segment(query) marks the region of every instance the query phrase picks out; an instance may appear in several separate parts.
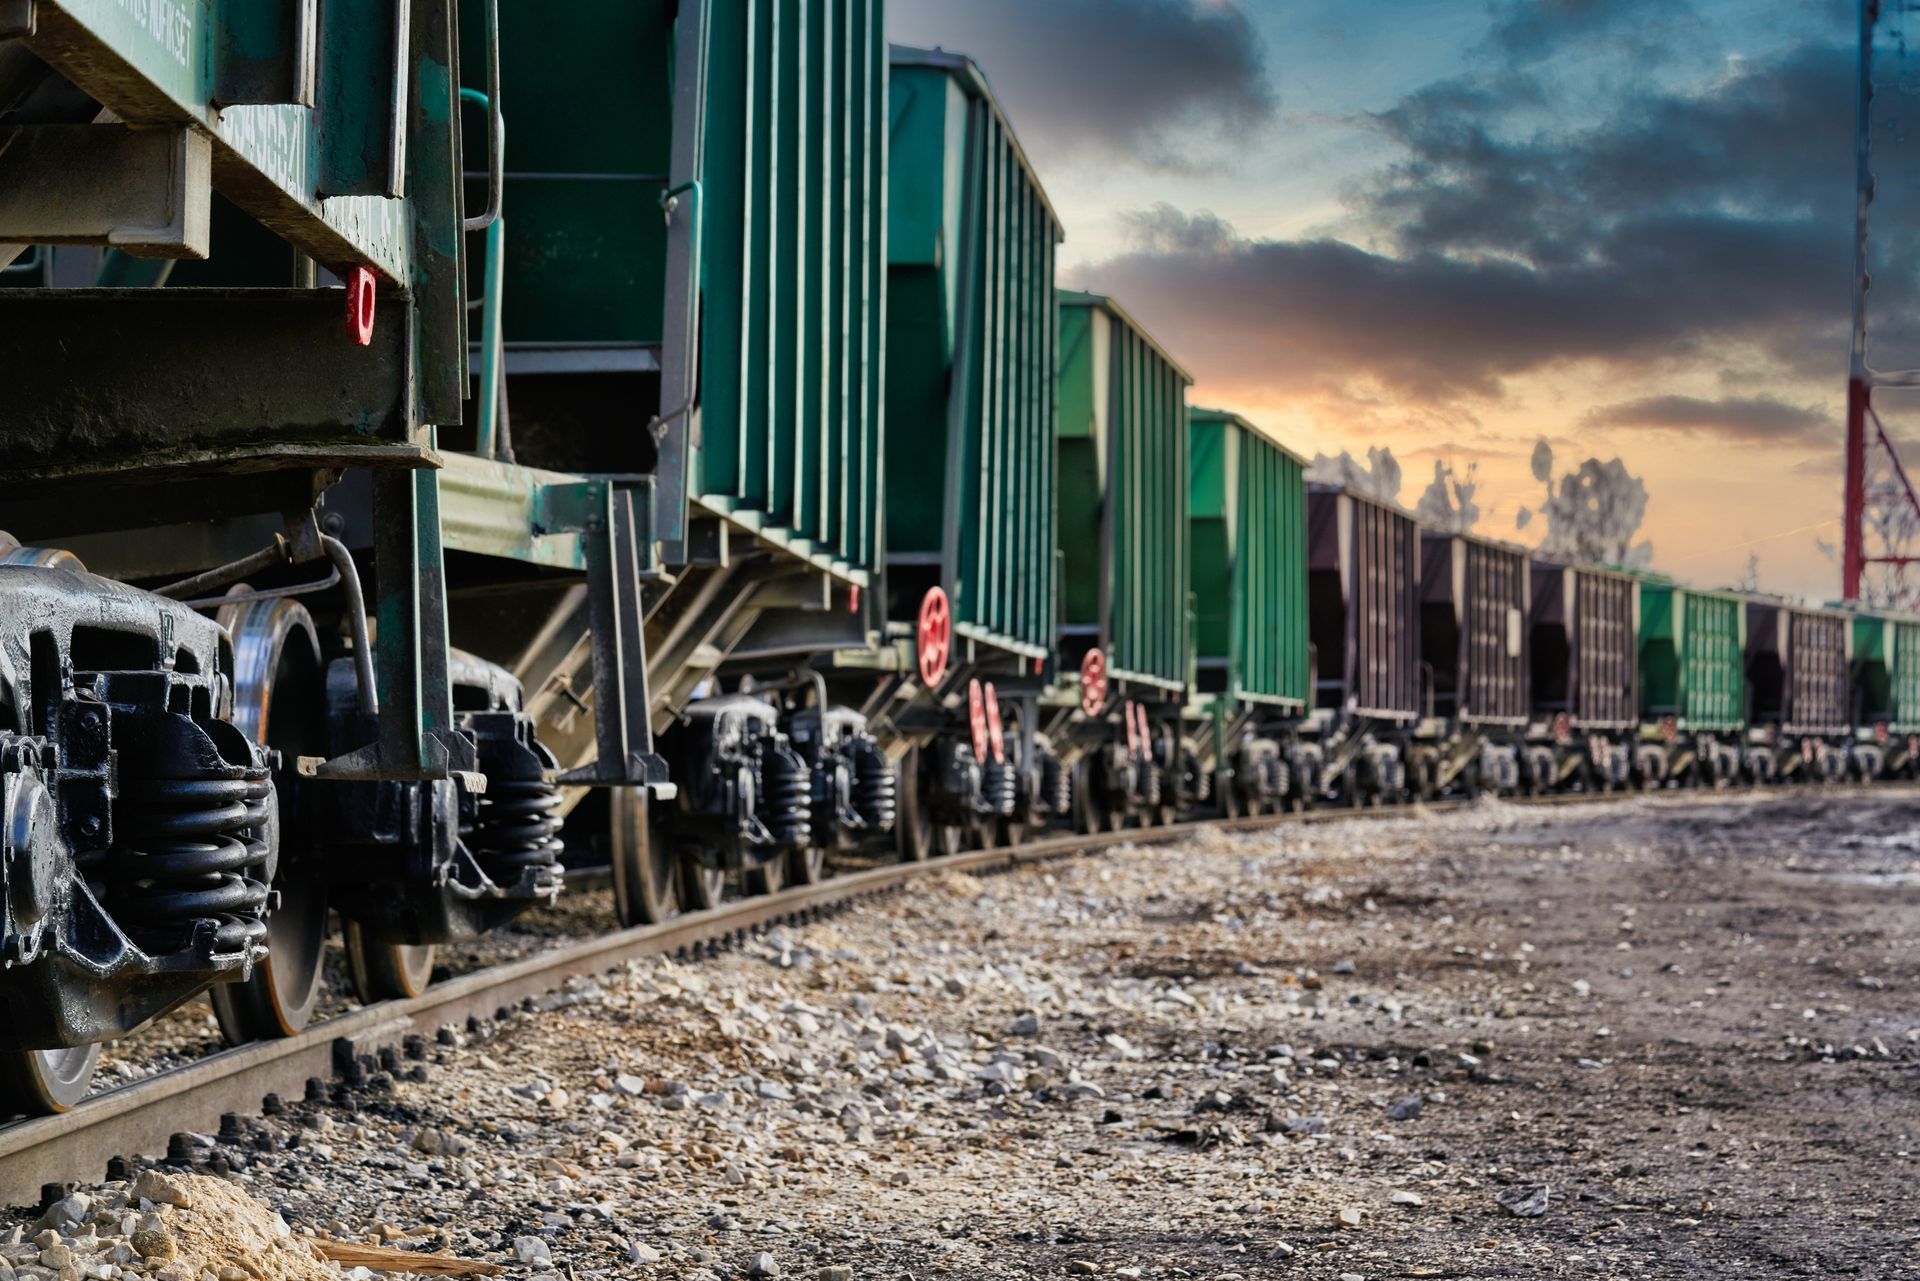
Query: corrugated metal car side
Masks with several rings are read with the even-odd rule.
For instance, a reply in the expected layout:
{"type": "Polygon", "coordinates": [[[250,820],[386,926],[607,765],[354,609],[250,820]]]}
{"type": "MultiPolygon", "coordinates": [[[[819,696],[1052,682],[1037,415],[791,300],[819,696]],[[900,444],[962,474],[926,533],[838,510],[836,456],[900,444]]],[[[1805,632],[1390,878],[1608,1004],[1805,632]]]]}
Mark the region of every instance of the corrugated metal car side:
{"type": "Polygon", "coordinates": [[[1574,723],[1577,728],[1617,728],[1632,724],[1638,717],[1638,698],[1635,665],[1639,585],[1629,576],[1575,566],[1576,585],[1575,654],[1576,689],[1574,723]]]}
{"type": "Polygon", "coordinates": [[[1004,118],[972,63],[953,55],[894,49],[889,223],[889,341],[888,552],[902,564],[938,557],[957,626],[977,639],[1039,653],[1052,647],[1057,334],[1053,262],[1061,228],[1004,118]]]}
{"type": "Polygon", "coordinates": [[[807,552],[823,553],[856,568],[873,568],[878,555],[885,297],[885,168],[888,67],[882,0],[742,0],[708,6],[707,110],[702,180],[703,297],[701,441],[694,473],[698,496],[807,552]]]}
{"type": "Polygon", "coordinates": [[[1884,726],[1890,732],[1905,734],[1920,730],[1920,620],[1883,612],[1858,610],[1850,615],[1852,642],[1852,697],[1856,728],[1884,726]]]}
{"type": "Polygon", "coordinates": [[[652,469],[649,415],[678,419],[689,406],[659,403],[662,381],[685,382],[668,353],[697,349],[698,444],[687,457],[690,496],[793,551],[855,573],[873,569],[878,553],[884,337],[887,67],[883,0],[631,0],[583,0],[560,11],[503,5],[500,15],[506,147],[504,320],[517,446],[534,462],[550,455],[569,470],[631,472],[652,469]],[[698,281],[698,344],[687,341],[688,315],[666,315],[682,274],[698,281]],[[673,195],[675,229],[698,224],[697,251],[679,252],[662,205],[673,195]],[[696,109],[674,80],[691,65],[703,69],[696,109]],[[679,57],[680,45],[697,25],[700,58],[679,57]]]}
{"type": "Polygon", "coordinates": [[[1741,598],[1727,593],[1696,591],[1655,575],[1640,575],[1639,673],[1643,716],[1650,721],[1672,717],[1681,729],[1708,731],[1734,730],[1746,724],[1745,643],[1745,609],[1741,598]]]}
{"type": "Polygon", "coordinates": [[[1678,596],[1684,640],[1684,664],[1681,720],[1691,728],[1739,727],[1746,723],[1746,689],[1744,673],[1745,624],[1742,602],[1736,596],[1679,589],[1678,596]]]}
{"type": "Polygon", "coordinates": [[[1433,677],[1436,711],[1470,723],[1519,725],[1525,722],[1529,709],[1525,635],[1530,587],[1527,554],[1467,535],[1423,533],[1423,607],[1420,652],[1433,677]]]}
{"type": "Polygon", "coordinates": [[[1847,620],[1840,615],[1794,610],[1789,615],[1788,634],[1790,679],[1787,728],[1812,732],[1835,732],[1846,729],[1851,722],[1848,637],[1847,620]]]}
{"type": "Polygon", "coordinates": [[[1370,719],[1409,721],[1422,714],[1419,641],[1421,568],[1418,527],[1407,513],[1337,487],[1311,485],[1308,489],[1308,581],[1310,634],[1317,673],[1315,705],[1370,719]]]}
{"type": "Polygon", "coordinates": [[[1744,599],[1746,631],[1745,664],[1750,717],[1755,723],[1776,725],[1786,733],[1829,734],[1847,730],[1851,720],[1850,619],[1836,612],[1805,609],[1771,598],[1744,599]]]}
{"type": "Polygon", "coordinates": [[[1086,607],[1097,593],[1100,631],[1109,649],[1109,670],[1117,679],[1136,679],[1171,690],[1183,690],[1188,673],[1187,440],[1186,389],[1192,379],[1112,301],[1096,295],[1061,293],[1060,542],[1067,559],[1068,625],[1085,620],[1086,607]]]}
{"type": "Polygon", "coordinates": [[[1891,729],[1903,733],[1920,732],[1920,620],[1895,619],[1892,624],[1894,635],[1892,672],[1891,729]]]}
{"type": "Polygon", "coordinates": [[[1529,642],[1532,712],[1537,717],[1565,717],[1573,729],[1618,730],[1635,724],[1640,716],[1636,656],[1639,627],[1639,584],[1633,576],[1586,566],[1535,559],[1532,566],[1529,642]]]}
{"type": "Polygon", "coordinates": [[[1224,411],[1197,409],[1191,412],[1190,564],[1196,615],[1195,645],[1200,658],[1227,664],[1226,694],[1235,697],[1303,708],[1311,698],[1306,597],[1306,534],[1305,485],[1301,460],[1264,436],[1246,420],[1224,411]]]}

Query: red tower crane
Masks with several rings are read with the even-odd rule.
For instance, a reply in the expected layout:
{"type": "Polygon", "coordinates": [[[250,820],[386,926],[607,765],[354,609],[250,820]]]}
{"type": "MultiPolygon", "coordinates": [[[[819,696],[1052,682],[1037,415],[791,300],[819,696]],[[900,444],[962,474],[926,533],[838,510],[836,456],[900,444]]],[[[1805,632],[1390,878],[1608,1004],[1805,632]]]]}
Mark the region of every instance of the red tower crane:
{"type": "MultiPolygon", "coordinates": [[[[1907,122],[1901,115],[1914,91],[1916,69],[1907,37],[1920,5],[1911,0],[1862,0],[1856,138],[1857,206],[1852,338],[1848,386],[1844,505],[1843,596],[1851,602],[1869,598],[1882,604],[1920,605],[1920,584],[1910,583],[1907,569],[1920,562],[1906,547],[1920,528],[1920,498],[1872,401],[1875,388],[1920,388],[1920,369],[1878,370],[1869,361],[1869,324],[1872,280],[1869,229],[1871,209],[1879,192],[1875,145],[1884,132],[1887,145],[1904,144],[1907,122]],[[1866,581],[1869,566],[1885,566],[1889,572],[1866,581]],[[1878,544],[1869,549],[1870,531],[1878,544]]],[[[1920,113],[1911,122],[1920,127],[1920,113]]]]}

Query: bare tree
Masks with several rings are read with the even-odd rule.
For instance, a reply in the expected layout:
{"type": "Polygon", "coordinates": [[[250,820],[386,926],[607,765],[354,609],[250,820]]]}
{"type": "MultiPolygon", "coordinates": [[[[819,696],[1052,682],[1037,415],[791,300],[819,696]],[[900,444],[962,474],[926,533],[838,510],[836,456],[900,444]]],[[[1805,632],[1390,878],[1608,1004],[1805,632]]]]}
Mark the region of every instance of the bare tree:
{"type": "Polygon", "coordinates": [[[1449,464],[1436,460],[1434,464],[1434,478],[1422,495],[1415,509],[1416,515],[1427,524],[1451,532],[1470,533],[1481,517],[1481,509],[1475,501],[1477,463],[1470,463],[1463,480],[1449,464]]]}
{"type": "MultiPolygon", "coordinates": [[[[1648,497],[1643,480],[1630,474],[1621,460],[1586,459],[1576,471],[1553,478],[1554,453],[1544,438],[1536,444],[1531,460],[1532,472],[1547,490],[1538,510],[1547,526],[1539,548],[1546,554],[1595,563],[1643,569],[1651,563],[1653,552],[1651,541],[1634,541],[1644,521],[1648,497]]],[[[1516,514],[1516,528],[1526,528],[1534,513],[1524,508],[1516,514]]]]}
{"type": "Polygon", "coordinates": [[[1306,478],[1314,482],[1338,485],[1377,499],[1398,504],[1402,482],[1402,468],[1389,447],[1369,447],[1367,463],[1362,464],[1345,450],[1335,457],[1317,453],[1305,472],[1306,478]]]}

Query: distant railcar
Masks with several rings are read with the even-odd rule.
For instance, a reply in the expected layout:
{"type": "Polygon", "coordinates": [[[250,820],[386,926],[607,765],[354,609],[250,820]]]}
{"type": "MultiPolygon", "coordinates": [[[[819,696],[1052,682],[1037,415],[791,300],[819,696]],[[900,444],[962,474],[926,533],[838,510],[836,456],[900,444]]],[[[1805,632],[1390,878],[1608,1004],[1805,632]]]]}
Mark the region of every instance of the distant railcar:
{"type": "Polygon", "coordinates": [[[1855,752],[1859,759],[1858,775],[1864,778],[1881,776],[1911,777],[1920,761],[1920,618],[1860,608],[1852,614],[1853,651],[1852,673],[1855,752]]]}
{"type": "Polygon", "coordinates": [[[1401,797],[1407,784],[1405,748],[1414,726],[1429,709],[1420,672],[1421,581],[1420,532],[1412,516],[1397,507],[1340,487],[1315,484],[1308,488],[1308,590],[1310,634],[1315,666],[1313,722],[1323,753],[1321,787],[1326,796],[1359,803],[1401,797]]]}
{"type": "Polygon", "coordinates": [[[1762,735],[1761,745],[1772,750],[1773,772],[1783,777],[1829,781],[1843,776],[1847,769],[1852,705],[1850,672],[1852,633],[1849,617],[1841,611],[1803,607],[1768,598],[1749,598],[1746,602],[1745,662],[1751,726],[1762,735]]]}
{"type": "Polygon", "coordinates": [[[1532,727],[1527,752],[1527,781],[1537,791],[1577,782],[1587,786],[1618,786],[1633,780],[1640,714],[1636,659],[1639,627],[1639,580],[1629,572],[1535,558],[1532,563],[1528,646],[1532,727]]]}
{"type": "MultiPolygon", "coordinates": [[[[1741,597],[1730,592],[1695,589],[1658,575],[1642,574],[1638,672],[1642,715],[1642,769],[1645,782],[1702,783],[1710,785],[1735,781],[1747,774],[1746,612],[1741,597]]],[[[1756,756],[1754,767],[1767,768],[1756,756]]]]}
{"type": "Polygon", "coordinates": [[[1059,544],[1063,569],[1060,647],[1064,697],[1051,723],[1053,740],[1074,768],[1081,824],[1095,826],[1137,818],[1165,822],[1186,795],[1204,787],[1179,759],[1177,724],[1189,674],[1187,389],[1192,378],[1118,303],[1101,295],[1065,292],[1060,295],[1059,544]]]}
{"type": "Polygon", "coordinates": [[[1468,790],[1514,791],[1521,785],[1521,742],[1530,712],[1527,631],[1531,585],[1528,554],[1524,550],[1471,535],[1422,530],[1421,655],[1430,694],[1430,718],[1414,760],[1413,780],[1425,795],[1460,786],[1468,790]]]}
{"type": "Polygon", "coordinates": [[[1313,760],[1296,733],[1312,701],[1312,671],[1307,614],[1307,517],[1304,461],[1233,412],[1196,408],[1190,411],[1190,569],[1194,606],[1194,677],[1187,738],[1201,769],[1211,774],[1220,809],[1230,815],[1302,803],[1317,789],[1313,760]]]}

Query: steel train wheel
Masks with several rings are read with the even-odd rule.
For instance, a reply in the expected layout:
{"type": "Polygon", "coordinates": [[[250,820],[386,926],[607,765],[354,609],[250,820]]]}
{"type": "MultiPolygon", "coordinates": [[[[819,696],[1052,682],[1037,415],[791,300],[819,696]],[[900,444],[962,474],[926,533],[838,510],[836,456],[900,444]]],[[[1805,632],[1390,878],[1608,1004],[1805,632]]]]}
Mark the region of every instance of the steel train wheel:
{"type": "Polygon", "coordinates": [[[787,863],[789,855],[785,853],[760,864],[742,868],[743,891],[750,896],[777,894],[785,888],[788,880],[787,863]]]}
{"type": "Polygon", "coordinates": [[[421,995],[431,983],[436,950],[431,944],[414,945],[381,942],[371,939],[357,923],[348,920],[345,924],[345,944],[350,977],[358,999],[364,1004],[393,999],[407,999],[421,995]]]}
{"type": "MultiPolygon", "coordinates": [[[[308,612],[295,601],[279,599],[226,607],[219,617],[234,639],[236,672],[232,721],[252,740],[281,753],[282,768],[276,781],[277,823],[283,832],[307,830],[313,821],[300,807],[302,789],[294,770],[298,757],[325,754],[325,676],[315,626],[308,612]]],[[[320,996],[329,931],[328,903],[320,852],[298,841],[285,845],[272,883],[281,900],[267,920],[268,956],[245,981],[215,985],[209,998],[224,1038],[230,1044],[294,1036],[309,1023],[320,996]]]]}
{"type": "Polygon", "coordinates": [[[902,861],[920,863],[934,854],[936,832],[922,779],[922,748],[916,747],[909,750],[900,763],[900,786],[896,827],[896,845],[902,861]]]}
{"type": "Polygon", "coordinates": [[[789,852],[786,861],[786,880],[791,885],[815,885],[826,879],[827,852],[824,848],[811,845],[789,852]]]}
{"type": "Polygon", "coordinates": [[[1089,756],[1076,764],[1074,786],[1074,829],[1082,834],[1118,832],[1126,825],[1129,817],[1123,797],[1117,803],[1095,779],[1096,765],[1089,756]]]}
{"type": "Polygon", "coordinates": [[[98,1043],[79,1047],[45,1050],[20,1050],[0,1054],[0,1114],[47,1115],[66,1112],[86,1098],[103,1048],[98,1043]]]}
{"type": "Polygon", "coordinates": [[[680,860],[680,900],[689,912],[706,912],[718,907],[727,894],[727,869],[723,867],[709,867],[698,859],[689,856],[680,860]]]}
{"type": "Polygon", "coordinates": [[[660,924],[680,913],[679,880],[671,841],[653,828],[649,796],[644,788],[617,788],[610,795],[611,866],[615,906],[622,926],[660,924]]]}

